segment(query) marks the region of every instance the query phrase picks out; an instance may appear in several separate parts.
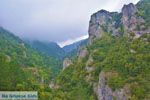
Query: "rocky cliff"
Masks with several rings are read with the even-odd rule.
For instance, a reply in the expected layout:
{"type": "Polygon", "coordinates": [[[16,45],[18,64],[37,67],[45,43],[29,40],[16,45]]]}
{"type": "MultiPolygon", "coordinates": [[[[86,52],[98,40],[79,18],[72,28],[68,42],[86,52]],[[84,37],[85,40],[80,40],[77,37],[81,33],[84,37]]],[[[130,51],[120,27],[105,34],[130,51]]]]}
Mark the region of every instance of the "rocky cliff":
{"type": "Polygon", "coordinates": [[[72,62],[69,58],[65,58],[63,62],[63,70],[64,70],[69,66],[73,63],[72,62]]]}
{"type": "Polygon", "coordinates": [[[112,75],[114,76],[118,74],[111,72],[101,72],[99,76],[99,81],[97,87],[95,88],[95,92],[97,96],[98,100],[129,100],[130,98],[130,91],[129,91],[130,89],[128,88],[131,88],[127,85],[126,84],[123,88],[119,89],[114,90],[116,91],[111,90],[113,89],[109,87],[106,83],[108,78],[112,76],[112,75]]]}
{"type": "Polygon", "coordinates": [[[57,79],[56,83],[60,86],[59,91],[63,96],[59,98],[65,100],[149,100],[150,96],[149,94],[150,92],[149,80],[150,74],[149,75],[150,69],[149,64],[150,53],[149,49],[150,45],[149,46],[150,38],[150,26],[149,28],[150,23],[149,19],[150,11],[149,12],[150,4],[150,0],[142,0],[136,5],[131,3],[123,7],[121,13],[115,12],[110,12],[103,10],[101,10],[91,16],[91,19],[89,25],[89,44],[84,47],[78,52],[77,57],[71,62],[68,58],[64,62],[64,69],[57,79]]]}
{"type": "MultiPolygon", "coordinates": [[[[105,10],[101,10],[96,13],[94,13],[91,17],[89,25],[89,43],[90,43],[94,40],[92,39],[101,38],[103,33],[109,33],[115,36],[131,33],[133,33],[137,36],[139,36],[145,33],[150,33],[150,27],[145,24],[148,23],[144,20],[147,20],[141,16],[140,15],[139,13],[141,13],[140,10],[139,8],[138,10],[138,6],[131,3],[127,5],[124,5],[121,12],[120,13],[116,12],[109,12],[105,10]]],[[[140,1],[143,2],[145,1],[140,1]]]]}
{"type": "MultiPolygon", "coordinates": [[[[131,3],[127,5],[124,5],[120,13],[116,12],[110,12],[105,10],[101,10],[97,12],[92,15],[89,24],[89,44],[91,44],[92,46],[93,41],[97,39],[103,38],[104,33],[108,33],[114,36],[120,36],[125,35],[129,36],[129,35],[133,34],[134,37],[137,38],[143,35],[144,34],[150,34],[150,32],[149,19],[148,19],[143,16],[145,16],[144,14],[147,13],[150,14],[150,13],[148,10],[146,13],[145,9],[146,8],[140,8],[141,4],[146,4],[146,3],[150,5],[150,2],[145,0],[141,0],[137,5],[135,5],[131,3]],[[143,14],[143,15],[140,13],[145,13],[143,14]]],[[[113,76],[114,76],[114,73],[102,72],[101,72],[99,76],[99,82],[95,84],[94,85],[94,90],[97,96],[97,99],[100,100],[128,100],[131,98],[130,93],[130,87],[127,85],[123,85],[125,86],[121,88],[114,91],[107,85],[107,81],[109,78],[109,74],[113,76]]],[[[88,77],[89,79],[89,76],[88,77]]]]}

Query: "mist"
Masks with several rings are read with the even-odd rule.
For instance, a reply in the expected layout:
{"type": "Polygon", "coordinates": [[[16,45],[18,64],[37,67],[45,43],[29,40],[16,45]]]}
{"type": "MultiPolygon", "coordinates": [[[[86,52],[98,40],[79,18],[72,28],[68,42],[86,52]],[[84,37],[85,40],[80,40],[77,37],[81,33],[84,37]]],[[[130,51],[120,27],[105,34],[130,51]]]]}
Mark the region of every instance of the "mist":
{"type": "Polygon", "coordinates": [[[123,5],[123,4],[127,4],[131,2],[135,4],[140,0],[115,0],[115,3],[114,0],[0,0],[0,26],[1,26],[9,30],[19,37],[28,39],[32,40],[51,41],[59,43],[62,46],[72,43],[74,40],[78,40],[78,38],[84,37],[88,35],[88,26],[90,18],[91,15],[101,9],[104,9],[110,11],[116,11],[120,12],[123,5]],[[70,41],[72,42],[67,42],[70,41]]]}

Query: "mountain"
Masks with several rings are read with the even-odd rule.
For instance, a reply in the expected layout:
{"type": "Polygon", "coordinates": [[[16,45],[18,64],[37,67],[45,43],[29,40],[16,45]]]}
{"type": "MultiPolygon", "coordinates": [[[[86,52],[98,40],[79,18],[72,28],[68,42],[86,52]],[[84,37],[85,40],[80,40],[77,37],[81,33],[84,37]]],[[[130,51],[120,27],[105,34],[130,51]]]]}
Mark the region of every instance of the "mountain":
{"type": "Polygon", "coordinates": [[[31,47],[27,44],[23,42],[20,38],[16,36],[12,33],[1,27],[0,28],[0,72],[0,90],[7,91],[14,90],[12,91],[19,90],[35,90],[40,89],[41,85],[43,88],[41,89],[44,89],[48,87],[48,84],[50,80],[54,77],[56,77],[57,74],[61,68],[61,63],[56,59],[50,56],[45,55],[40,53],[31,47]]]}
{"type": "Polygon", "coordinates": [[[65,46],[62,48],[65,52],[66,53],[66,57],[75,57],[73,56],[77,55],[77,53],[81,47],[87,45],[88,40],[86,39],[79,41],[69,45],[65,46]]]}
{"type": "Polygon", "coordinates": [[[148,9],[150,8],[149,5],[149,1],[147,0],[142,0],[136,5],[135,5],[131,3],[127,5],[124,5],[124,6],[121,13],[115,12],[109,12],[105,10],[101,10],[91,16],[91,18],[89,26],[89,31],[90,41],[91,43],[93,39],[91,38],[101,38],[102,34],[102,33],[106,32],[112,34],[114,36],[118,36],[120,35],[133,33],[137,36],[139,36],[145,33],[149,33],[150,30],[149,25],[150,21],[149,17],[149,13],[150,13],[148,9]]]}
{"type": "MultiPolygon", "coordinates": [[[[64,51],[55,43],[42,43],[38,41],[34,42],[34,46],[38,47],[37,48],[33,47],[27,43],[26,43],[18,37],[4,28],[0,27],[0,75],[0,90],[3,91],[38,91],[39,95],[39,100],[46,100],[50,98],[53,98],[51,96],[52,91],[50,87],[50,84],[53,79],[57,76],[58,72],[62,69],[61,65],[61,61],[57,59],[49,54],[48,55],[48,50],[59,51],[64,51]]],[[[60,56],[62,55],[57,55],[60,56]]]]}
{"type": "Polygon", "coordinates": [[[75,43],[65,46],[62,48],[56,43],[54,42],[46,42],[35,40],[31,41],[26,39],[23,40],[33,48],[39,52],[46,55],[56,58],[59,60],[62,60],[66,57],[72,58],[73,57],[76,55],[77,55],[77,53],[80,48],[81,47],[86,45],[88,40],[87,39],[79,41],[75,43]]]}
{"type": "Polygon", "coordinates": [[[81,46],[82,46],[86,45],[87,41],[87,39],[83,40],[82,40],[69,45],[64,46],[63,49],[66,53],[72,52],[73,50],[79,48],[81,46]]]}
{"type": "Polygon", "coordinates": [[[46,55],[48,55],[55,58],[62,60],[65,55],[65,51],[61,48],[60,48],[58,44],[53,42],[42,42],[37,40],[33,41],[25,40],[27,44],[28,44],[33,48],[42,53],[46,55]]]}
{"type": "MultiPolygon", "coordinates": [[[[97,12],[92,15],[89,24],[89,39],[85,41],[87,41],[86,46],[83,41],[84,46],[79,47],[79,52],[77,49],[77,57],[70,59],[65,57],[63,64],[63,69],[60,65],[61,61],[56,59],[48,54],[49,49],[52,50],[58,49],[62,50],[54,43],[43,43],[39,42],[35,43],[37,48],[32,47],[32,45],[29,45],[14,35],[10,32],[1,27],[0,28],[0,91],[38,91],[39,100],[149,100],[150,96],[150,77],[150,61],[149,63],[150,55],[150,21],[149,17],[150,13],[150,0],[141,0],[135,5],[131,3],[127,5],[124,5],[120,13],[116,12],[110,12],[105,10],[101,10],[97,12]],[[62,69],[61,71],[58,70],[62,69]]],[[[64,47],[63,51],[68,53],[75,51],[79,44],[82,45],[82,41],[69,46],[64,47]]]]}
{"type": "Polygon", "coordinates": [[[148,0],[142,0],[137,4],[135,5],[131,3],[123,7],[121,13],[115,12],[110,12],[103,10],[97,11],[99,12],[92,14],[89,25],[89,34],[88,45],[82,48],[78,53],[78,57],[72,60],[65,58],[63,71],[60,73],[51,87],[53,89],[52,94],[53,95],[51,99],[56,100],[54,99],[67,100],[149,100],[150,96],[149,92],[150,92],[149,80],[150,74],[150,61],[149,63],[150,55],[150,33],[149,20],[150,11],[149,13],[150,1],[148,0]]]}
{"type": "Polygon", "coordinates": [[[14,35],[10,32],[1,27],[0,30],[0,53],[3,54],[8,57],[10,61],[13,60],[15,60],[17,64],[21,65],[19,66],[34,67],[39,67],[37,66],[42,67],[40,66],[45,67],[51,67],[53,70],[54,72],[54,69],[58,69],[54,67],[58,67],[56,61],[57,63],[57,59],[56,59],[53,57],[42,54],[37,51],[31,47],[18,37],[14,35]]]}

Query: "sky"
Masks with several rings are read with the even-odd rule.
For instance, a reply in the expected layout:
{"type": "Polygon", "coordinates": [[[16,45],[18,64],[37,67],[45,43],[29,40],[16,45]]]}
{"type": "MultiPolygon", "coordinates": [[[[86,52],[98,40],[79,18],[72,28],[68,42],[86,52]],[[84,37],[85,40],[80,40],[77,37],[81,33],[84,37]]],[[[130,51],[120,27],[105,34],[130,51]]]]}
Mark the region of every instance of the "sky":
{"type": "Polygon", "coordinates": [[[56,42],[62,47],[64,46],[83,39],[88,38],[88,28],[90,17],[92,14],[102,9],[104,9],[110,11],[116,11],[120,12],[122,7],[125,4],[131,3],[136,3],[140,0],[0,0],[0,26],[12,32],[16,35],[22,38],[33,40],[47,41],[52,42],[50,41],[56,42]]]}

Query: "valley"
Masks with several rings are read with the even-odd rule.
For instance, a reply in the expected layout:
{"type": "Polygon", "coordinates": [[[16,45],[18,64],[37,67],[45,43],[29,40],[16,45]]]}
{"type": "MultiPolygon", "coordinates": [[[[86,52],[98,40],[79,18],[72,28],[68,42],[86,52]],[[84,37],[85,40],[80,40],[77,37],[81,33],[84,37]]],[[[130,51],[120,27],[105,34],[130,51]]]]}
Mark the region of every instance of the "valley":
{"type": "Polygon", "coordinates": [[[92,15],[89,22],[89,26],[88,30],[89,38],[74,43],[70,45],[67,45],[62,48],[55,42],[46,42],[38,40],[21,39],[21,38],[15,35],[4,28],[0,26],[0,91],[38,91],[39,100],[149,100],[150,98],[150,40],[150,0],[141,0],[136,4],[131,3],[123,6],[121,12],[110,12],[105,10],[101,10],[97,12],[92,15]]]}

